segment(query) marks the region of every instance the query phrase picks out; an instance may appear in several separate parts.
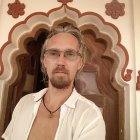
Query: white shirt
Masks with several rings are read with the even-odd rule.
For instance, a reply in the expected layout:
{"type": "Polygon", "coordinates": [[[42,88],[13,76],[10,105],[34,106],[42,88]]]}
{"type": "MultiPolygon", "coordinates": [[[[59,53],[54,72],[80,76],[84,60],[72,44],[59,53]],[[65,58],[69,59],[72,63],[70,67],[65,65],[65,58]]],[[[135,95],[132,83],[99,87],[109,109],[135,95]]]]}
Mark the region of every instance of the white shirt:
{"type": "MultiPolygon", "coordinates": [[[[105,140],[105,125],[100,109],[91,101],[90,101],[76,92],[75,88],[71,95],[67,100],[61,107],[61,109],[59,121],[59,125],[54,140],[105,140]]],[[[44,89],[40,91],[41,92],[26,95],[22,98],[21,99],[14,110],[12,117],[12,119],[2,137],[6,140],[27,140],[33,123],[35,118],[37,114],[38,109],[41,102],[42,96],[46,93],[47,89],[44,89]]]]}

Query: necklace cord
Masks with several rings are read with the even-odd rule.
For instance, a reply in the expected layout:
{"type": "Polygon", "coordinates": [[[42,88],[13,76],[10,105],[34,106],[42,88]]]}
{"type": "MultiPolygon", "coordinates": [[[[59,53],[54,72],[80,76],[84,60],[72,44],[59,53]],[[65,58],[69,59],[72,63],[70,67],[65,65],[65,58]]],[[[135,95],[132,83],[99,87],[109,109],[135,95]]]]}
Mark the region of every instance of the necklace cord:
{"type": "Polygon", "coordinates": [[[51,114],[52,114],[59,110],[61,106],[54,111],[49,110],[45,104],[44,97],[46,96],[43,96],[43,104],[47,111],[51,114]]]}

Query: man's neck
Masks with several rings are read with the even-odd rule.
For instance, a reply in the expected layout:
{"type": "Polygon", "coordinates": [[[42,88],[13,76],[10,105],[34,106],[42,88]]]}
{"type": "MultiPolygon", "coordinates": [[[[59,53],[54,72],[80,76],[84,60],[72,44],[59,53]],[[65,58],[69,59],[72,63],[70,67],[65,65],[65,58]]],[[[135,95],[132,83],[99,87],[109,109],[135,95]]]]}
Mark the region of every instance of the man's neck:
{"type": "Polygon", "coordinates": [[[48,90],[45,96],[45,101],[48,106],[53,109],[54,108],[56,108],[62,105],[70,96],[72,92],[73,88],[72,86],[64,89],[57,89],[52,86],[51,85],[48,89],[48,90]]]}

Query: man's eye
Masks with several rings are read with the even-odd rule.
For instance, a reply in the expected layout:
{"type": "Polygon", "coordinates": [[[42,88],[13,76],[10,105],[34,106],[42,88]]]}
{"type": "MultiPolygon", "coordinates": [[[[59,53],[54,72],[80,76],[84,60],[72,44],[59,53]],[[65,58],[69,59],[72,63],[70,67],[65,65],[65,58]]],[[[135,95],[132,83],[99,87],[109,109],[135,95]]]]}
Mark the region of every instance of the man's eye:
{"type": "Polygon", "coordinates": [[[54,55],[55,56],[59,54],[57,51],[50,51],[50,55],[54,55]]]}
{"type": "Polygon", "coordinates": [[[69,51],[65,53],[67,54],[65,55],[70,56],[75,56],[75,53],[71,51],[69,51]]]}

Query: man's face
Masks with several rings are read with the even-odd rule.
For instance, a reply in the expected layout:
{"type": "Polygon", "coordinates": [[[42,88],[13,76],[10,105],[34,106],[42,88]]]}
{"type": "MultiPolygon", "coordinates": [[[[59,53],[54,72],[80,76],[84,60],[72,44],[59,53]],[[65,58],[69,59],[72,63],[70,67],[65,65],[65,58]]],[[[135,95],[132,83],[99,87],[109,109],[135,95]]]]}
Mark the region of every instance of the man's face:
{"type": "MultiPolygon", "coordinates": [[[[74,60],[68,59],[64,53],[65,52],[71,50],[69,51],[73,51],[78,52],[80,48],[78,40],[72,35],[68,33],[58,33],[49,39],[46,46],[46,50],[52,50],[55,52],[50,55],[48,54],[50,53],[49,51],[44,55],[44,59],[43,62],[46,69],[47,75],[48,75],[49,83],[50,84],[56,88],[60,89],[64,89],[69,87],[70,85],[72,86],[75,76],[77,72],[82,66],[82,59],[78,54],[77,56],[74,60]],[[55,51],[59,51],[60,53],[61,54],[57,57],[56,58],[54,57],[56,55],[55,51]],[[52,56],[53,54],[54,56],[52,56]]],[[[67,52],[68,55],[71,59],[71,53],[67,52]]]]}

